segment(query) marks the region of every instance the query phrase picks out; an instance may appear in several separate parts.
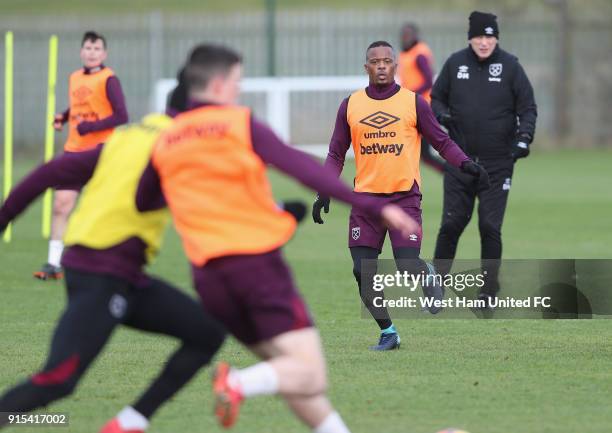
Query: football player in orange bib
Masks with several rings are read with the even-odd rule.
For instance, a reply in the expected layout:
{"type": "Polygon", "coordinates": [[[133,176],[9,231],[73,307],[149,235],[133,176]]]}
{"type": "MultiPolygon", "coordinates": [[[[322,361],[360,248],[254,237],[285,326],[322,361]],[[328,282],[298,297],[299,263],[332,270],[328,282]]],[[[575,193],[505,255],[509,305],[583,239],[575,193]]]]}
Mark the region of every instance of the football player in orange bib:
{"type": "MultiPolygon", "coordinates": [[[[432,51],[427,44],[420,39],[420,32],[418,26],[413,23],[405,23],[401,30],[401,38],[402,50],[399,54],[398,61],[398,76],[401,86],[422,96],[429,103],[431,103],[431,92],[433,84],[433,67],[434,59],[432,51]]],[[[421,140],[421,161],[428,165],[439,173],[442,173],[444,165],[442,160],[434,153],[432,147],[423,137],[421,140]]]]}
{"type": "MultiPolygon", "coordinates": [[[[93,31],[88,31],[83,36],[80,55],[83,66],[71,74],[69,80],[69,108],[62,113],[56,114],[53,127],[60,132],[66,122],[69,126],[68,137],[64,147],[64,152],[80,152],[93,149],[99,144],[105,142],[116,127],[128,122],[128,116],[121,85],[113,70],[103,65],[108,55],[105,37],[93,31]]],[[[79,185],[67,185],[55,191],[53,206],[53,215],[47,262],[34,276],[40,280],[60,279],[64,276],[60,264],[64,246],[62,240],[70,213],[74,207],[80,187],[79,185]]]]}
{"type": "Polygon", "coordinates": [[[383,204],[354,194],[333,173],[305,154],[284,144],[269,128],[254,118],[248,108],[236,105],[241,75],[241,57],[225,47],[202,45],[192,51],[185,70],[191,109],[178,115],[156,142],[151,163],[142,176],[137,196],[137,206],[142,212],[163,195],[173,216],[175,225],[192,266],[194,283],[206,311],[263,361],[247,369],[235,370],[222,363],[215,374],[216,413],[222,425],[228,427],[235,422],[242,399],[260,395],[280,394],[299,419],[317,433],[348,433],[349,429],[326,397],[327,384],[325,362],[319,335],[282,255],[281,248],[294,234],[296,223],[290,215],[275,205],[266,171],[266,164],[270,164],[309,187],[348,203],[381,224],[387,224],[406,238],[417,230],[419,225],[398,206],[383,204]]]}
{"type": "MultiPolygon", "coordinates": [[[[355,155],[356,174],[354,182],[355,196],[372,198],[382,205],[391,203],[399,206],[421,225],[421,179],[419,167],[421,136],[427,139],[447,162],[487,183],[486,172],[468,157],[440,127],[427,101],[421,96],[396,84],[394,79],[397,66],[397,58],[391,45],[385,41],[375,41],[367,48],[365,70],[369,76],[369,85],[343,100],[339,109],[325,164],[339,176],[344,166],[346,152],[352,144],[355,155]]],[[[362,300],[382,331],[377,345],[371,346],[371,350],[391,350],[399,348],[400,338],[386,308],[375,306],[374,298],[381,295],[371,287],[376,269],[362,267],[362,260],[376,260],[381,251],[388,230],[398,271],[425,276],[435,274],[433,266],[419,259],[422,230],[406,238],[363,213],[359,208],[353,208],[350,215],[348,241],[353,263],[353,270],[362,300]]],[[[328,212],[330,201],[328,195],[320,191],[313,206],[313,220],[322,225],[321,210],[328,212]]],[[[427,298],[441,300],[444,295],[443,287],[432,278],[422,287],[427,298]]],[[[441,309],[433,304],[428,309],[433,315],[441,309]]]]}

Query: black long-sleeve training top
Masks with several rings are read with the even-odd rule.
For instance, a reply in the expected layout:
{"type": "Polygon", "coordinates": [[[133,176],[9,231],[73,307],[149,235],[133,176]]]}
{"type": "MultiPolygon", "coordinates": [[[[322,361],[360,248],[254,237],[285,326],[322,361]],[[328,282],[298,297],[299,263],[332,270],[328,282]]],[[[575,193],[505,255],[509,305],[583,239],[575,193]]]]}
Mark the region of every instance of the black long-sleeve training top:
{"type": "Polygon", "coordinates": [[[453,54],[446,61],[433,87],[432,94],[432,109],[439,120],[443,114],[450,114],[452,120],[449,126],[449,134],[462,148],[468,156],[484,159],[500,159],[511,158],[512,145],[517,139],[530,143],[535,133],[537,110],[532,87],[526,74],[516,57],[497,46],[489,58],[480,61],[472,49],[468,47],[453,54]]]}

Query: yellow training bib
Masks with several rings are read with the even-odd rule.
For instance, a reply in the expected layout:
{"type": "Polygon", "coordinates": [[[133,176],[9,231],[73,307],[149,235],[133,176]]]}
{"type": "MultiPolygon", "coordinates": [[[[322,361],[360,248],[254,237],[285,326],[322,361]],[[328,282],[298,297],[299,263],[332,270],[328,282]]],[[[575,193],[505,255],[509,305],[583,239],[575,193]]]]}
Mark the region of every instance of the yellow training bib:
{"type": "Polygon", "coordinates": [[[82,192],[78,206],[70,218],[65,238],[66,245],[81,245],[95,249],[107,249],[132,237],[138,237],[147,244],[147,257],[150,261],[160,248],[164,230],[170,218],[169,213],[166,209],[139,213],[135,201],[138,183],[150,159],[154,143],[163,129],[171,123],[171,119],[164,115],[154,115],[146,116],[141,123],[123,126],[116,129],[105,144],[92,177],[82,192]]]}

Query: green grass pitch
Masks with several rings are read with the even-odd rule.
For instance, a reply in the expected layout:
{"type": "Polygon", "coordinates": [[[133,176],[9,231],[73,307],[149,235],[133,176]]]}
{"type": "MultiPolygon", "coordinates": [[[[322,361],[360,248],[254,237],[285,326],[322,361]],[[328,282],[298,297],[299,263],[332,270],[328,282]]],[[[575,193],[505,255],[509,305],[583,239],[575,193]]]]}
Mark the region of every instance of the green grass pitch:
{"type": "MultiPolygon", "coordinates": [[[[308,218],[284,251],[298,283],[308,301],[323,336],[330,374],[330,397],[354,433],[433,433],[445,427],[460,427],[472,433],[605,433],[612,429],[612,322],[607,320],[557,321],[507,320],[405,320],[396,322],[403,340],[402,349],[392,353],[373,353],[365,350],[378,336],[373,321],[362,319],[346,243],[348,209],[334,201],[324,226],[316,226],[308,218]]],[[[517,164],[504,227],[504,257],[509,258],[610,258],[612,181],[609,165],[612,155],[610,150],[577,150],[535,154],[517,164]]],[[[65,297],[62,283],[33,281],[31,274],[46,259],[46,243],[40,238],[40,205],[36,204],[15,224],[12,244],[0,244],[0,388],[5,388],[33,372],[43,363],[52,328],[63,307],[65,297]]],[[[48,408],[52,412],[68,412],[71,427],[59,429],[19,427],[5,431],[25,433],[46,431],[96,433],[103,423],[136,397],[155,375],[176,342],[123,329],[117,331],[103,354],[93,366],[73,396],[48,408]]],[[[153,433],[190,433],[221,432],[212,415],[209,368],[205,370],[158,413],[149,430],[153,433]]],[[[281,433],[309,431],[294,420],[280,399],[265,396],[245,402],[235,433],[281,433]]],[[[441,213],[441,177],[424,168],[424,258],[431,256],[441,213]]],[[[152,271],[190,291],[188,267],[175,234],[170,232],[152,271]]],[[[277,197],[311,199],[314,195],[274,172],[272,178],[277,197]]],[[[477,227],[473,220],[460,242],[459,258],[479,257],[477,227]]],[[[254,359],[231,339],[218,357],[239,366],[249,365],[254,359]]],[[[16,168],[19,177],[35,162],[19,163],[16,168]]]]}

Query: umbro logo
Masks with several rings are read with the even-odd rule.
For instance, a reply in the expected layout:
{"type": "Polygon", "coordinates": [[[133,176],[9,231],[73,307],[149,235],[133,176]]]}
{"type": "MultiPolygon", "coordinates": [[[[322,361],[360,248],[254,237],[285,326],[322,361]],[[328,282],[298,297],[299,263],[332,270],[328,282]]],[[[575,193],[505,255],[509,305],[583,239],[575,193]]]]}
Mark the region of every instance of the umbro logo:
{"type": "Polygon", "coordinates": [[[469,74],[469,67],[465,65],[461,65],[458,67],[457,78],[458,79],[469,79],[470,75],[469,74]]]}
{"type": "Polygon", "coordinates": [[[91,89],[85,86],[81,86],[73,92],[73,95],[77,100],[81,101],[85,99],[90,95],[93,93],[91,89]]]}
{"type": "Polygon", "coordinates": [[[384,112],[378,111],[360,120],[359,122],[366,125],[380,130],[395,123],[400,120],[400,118],[384,112]]]}

